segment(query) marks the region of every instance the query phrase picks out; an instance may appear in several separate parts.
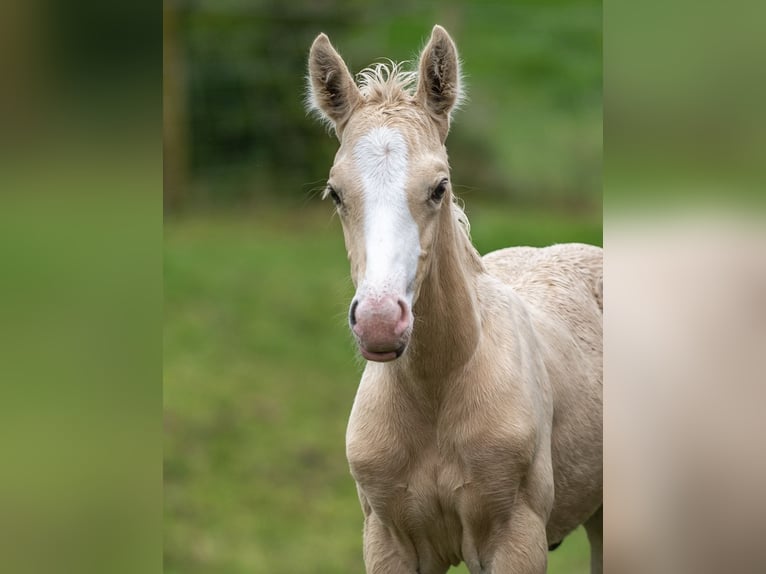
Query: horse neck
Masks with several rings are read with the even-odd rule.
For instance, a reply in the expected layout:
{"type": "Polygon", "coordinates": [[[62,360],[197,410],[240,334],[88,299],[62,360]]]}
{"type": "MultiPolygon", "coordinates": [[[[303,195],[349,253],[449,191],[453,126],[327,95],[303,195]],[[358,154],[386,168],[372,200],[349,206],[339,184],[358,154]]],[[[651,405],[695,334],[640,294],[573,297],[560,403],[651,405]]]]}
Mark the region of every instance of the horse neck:
{"type": "Polygon", "coordinates": [[[480,327],[479,307],[476,290],[476,278],[483,270],[482,260],[455,216],[453,204],[449,204],[449,209],[442,209],[441,219],[432,250],[431,260],[419,292],[419,296],[413,310],[415,321],[409,353],[404,356],[404,365],[416,374],[418,379],[441,379],[447,373],[465,364],[475,352],[480,336],[480,327]]]}

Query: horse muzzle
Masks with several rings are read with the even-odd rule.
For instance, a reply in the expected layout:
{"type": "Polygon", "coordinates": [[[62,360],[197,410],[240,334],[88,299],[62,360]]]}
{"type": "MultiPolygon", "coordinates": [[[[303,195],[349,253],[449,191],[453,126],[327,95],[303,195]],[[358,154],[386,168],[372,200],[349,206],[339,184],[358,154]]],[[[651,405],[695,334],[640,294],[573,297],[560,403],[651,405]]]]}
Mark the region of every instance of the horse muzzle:
{"type": "Polygon", "coordinates": [[[402,355],[408,344],[412,328],[412,315],[410,307],[404,299],[393,296],[370,296],[353,300],[349,314],[349,322],[358,344],[362,356],[368,360],[382,362],[394,360],[402,355]]]}

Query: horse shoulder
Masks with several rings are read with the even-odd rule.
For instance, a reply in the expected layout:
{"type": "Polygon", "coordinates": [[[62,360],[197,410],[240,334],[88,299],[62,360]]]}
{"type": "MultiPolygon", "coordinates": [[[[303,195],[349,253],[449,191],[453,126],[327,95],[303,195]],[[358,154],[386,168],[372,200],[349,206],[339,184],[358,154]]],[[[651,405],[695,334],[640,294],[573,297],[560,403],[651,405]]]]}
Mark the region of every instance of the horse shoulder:
{"type": "MultiPolygon", "coordinates": [[[[530,481],[534,468],[541,462],[550,469],[550,443],[552,412],[550,385],[543,365],[529,337],[535,336],[525,327],[523,341],[515,337],[506,338],[504,331],[511,328],[500,317],[512,317],[511,322],[526,323],[524,308],[511,296],[496,294],[492,296],[497,306],[493,317],[485,321],[484,342],[473,362],[466,367],[464,393],[449,406],[450,431],[464,466],[463,507],[467,523],[478,528],[488,520],[501,521],[508,519],[520,488],[536,488],[530,481]],[[547,464],[540,460],[541,456],[547,459],[547,464]]],[[[544,484],[552,485],[552,478],[548,477],[544,484]]]]}
{"type": "Polygon", "coordinates": [[[468,388],[476,388],[484,397],[485,406],[483,412],[476,415],[478,419],[489,419],[488,427],[510,438],[521,448],[522,441],[535,446],[539,441],[541,432],[550,424],[552,409],[550,380],[543,360],[544,354],[542,350],[544,342],[539,339],[529,307],[512,288],[489,275],[479,282],[479,296],[482,303],[482,344],[471,368],[475,373],[468,388]]]}

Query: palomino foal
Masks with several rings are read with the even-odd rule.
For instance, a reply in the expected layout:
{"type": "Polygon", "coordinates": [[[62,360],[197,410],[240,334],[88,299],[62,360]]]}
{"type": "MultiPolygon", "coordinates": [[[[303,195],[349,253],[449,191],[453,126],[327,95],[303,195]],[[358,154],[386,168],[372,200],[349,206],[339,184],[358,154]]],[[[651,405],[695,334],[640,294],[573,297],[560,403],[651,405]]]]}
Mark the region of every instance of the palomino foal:
{"type": "Polygon", "coordinates": [[[347,431],[347,455],[364,513],[364,558],[368,573],[437,574],[464,560],[472,574],[544,573],[548,549],[584,523],[591,543],[592,572],[601,572],[602,441],[602,312],[602,254],[599,248],[578,244],[500,250],[481,258],[470,242],[464,213],[453,200],[445,142],[453,109],[461,98],[459,62],[454,43],[443,28],[436,26],[413,74],[384,64],[362,71],[358,86],[324,33],[312,45],[309,62],[311,103],[334,128],[341,143],[326,188],[336,205],[342,224],[356,292],[349,310],[349,322],[361,353],[368,361],[354,403],[347,431]]]}

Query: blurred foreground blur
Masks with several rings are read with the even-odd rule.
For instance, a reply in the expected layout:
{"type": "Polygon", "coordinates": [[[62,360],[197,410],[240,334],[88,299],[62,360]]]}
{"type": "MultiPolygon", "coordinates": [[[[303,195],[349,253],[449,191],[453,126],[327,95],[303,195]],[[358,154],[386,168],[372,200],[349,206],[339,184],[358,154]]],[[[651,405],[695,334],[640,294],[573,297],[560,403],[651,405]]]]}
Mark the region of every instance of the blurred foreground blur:
{"type": "Polygon", "coordinates": [[[653,3],[608,7],[605,37],[605,251],[605,482],[605,567],[607,572],[688,574],[766,572],[762,543],[766,528],[766,443],[764,358],[766,354],[766,226],[764,209],[766,126],[763,103],[766,90],[763,62],[764,42],[758,23],[764,17],[763,8],[750,3],[653,3]]]}
{"type": "Polygon", "coordinates": [[[162,295],[161,266],[162,210],[160,118],[159,19],[147,22],[145,4],[110,5],[87,2],[10,2],[0,3],[0,322],[0,455],[0,570],[11,573],[149,573],[161,570],[161,451],[162,295]],[[132,32],[143,25],[140,43],[132,32]]]}
{"type": "Polygon", "coordinates": [[[690,214],[676,211],[664,218],[613,216],[607,226],[608,247],[609,311],[605,316],[605,367],[608,384],[605,391],[606,485],[607,530],[610,534],[605,556],[609,571],[673,573],[763,572],[764,562],[760,545],[766,526],[766,501],[760,492],[766,476],[765,420],[766,388],[763,363],[766,351],[766,239],[763,222],[745,213],[736,214],[719,207],[690,214]]]}

